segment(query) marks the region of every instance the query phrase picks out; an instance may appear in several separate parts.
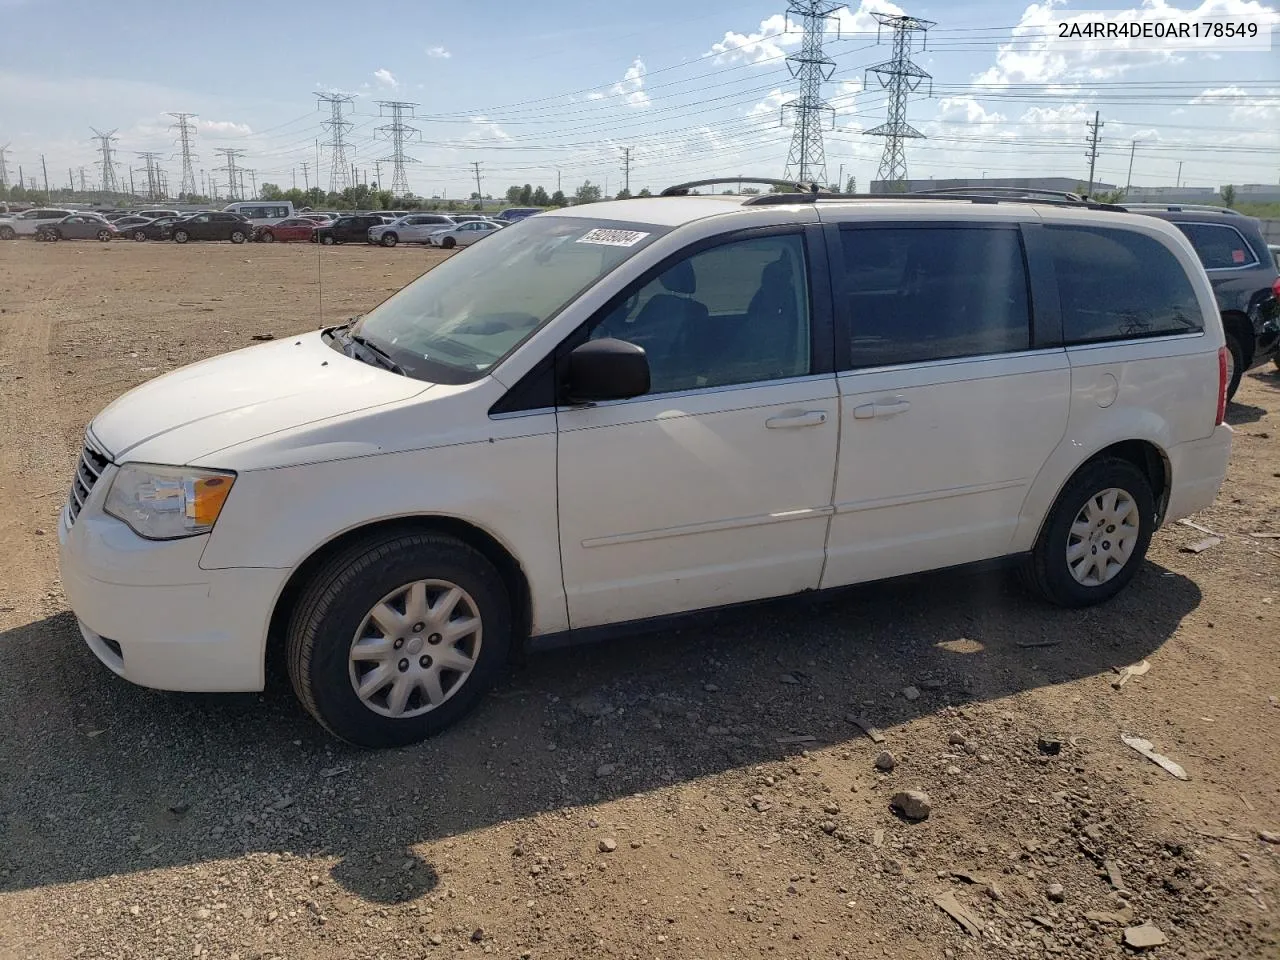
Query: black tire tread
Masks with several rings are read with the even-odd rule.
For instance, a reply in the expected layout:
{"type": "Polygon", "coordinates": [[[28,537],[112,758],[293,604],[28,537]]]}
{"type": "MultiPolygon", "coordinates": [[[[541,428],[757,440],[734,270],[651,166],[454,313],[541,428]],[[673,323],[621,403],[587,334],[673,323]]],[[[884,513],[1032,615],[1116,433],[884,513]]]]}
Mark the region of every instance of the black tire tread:
{"type": "Polygon", "coordinates": [[[1226,331],[1225,338],[1225,344],[1232,355],[1234,367],[1233,377],[1227,388],[1227,397],[1229,401],[1233,398],[1239,387],[1245,372],[1245,363],[1242,345],[1234,334],[1226,331]]]}
{"type": "MultiPolygon", "coordinates": [[[[315,653],[321,626],[326,614],[355,577],[372,567],[389,564],[403,559],[403,551],[409,550],[421,556],[444,558],[454,555],[459,563],[471,566],[491,581],[495,596],[502,598],[508,606],[500,618],[508,627],[511,623],[510,605],[505,584],[497,571],[483,554],[456,538],[441,534],[404,531],[386,531],[356,541],[333,555],[315,572],[297,599],[291,612],[286,637],[286,655],[288,674],[295,693],[307,713],[336,738],[361,746],[367,746],[351,739],[335,729],[326,721],[317,703],[309,669],[315,653]]],[[[489,640],[490,626],[486,624],[486,644],[489,640]]]]}

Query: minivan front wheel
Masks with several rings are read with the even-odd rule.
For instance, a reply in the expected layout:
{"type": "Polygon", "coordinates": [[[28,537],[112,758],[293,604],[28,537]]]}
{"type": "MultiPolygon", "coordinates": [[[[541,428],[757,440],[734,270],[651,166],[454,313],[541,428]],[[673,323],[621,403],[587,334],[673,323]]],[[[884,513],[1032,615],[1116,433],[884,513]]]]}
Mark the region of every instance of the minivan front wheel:
{"type": "Polygon", "coordinates": [[[364,747],[407,746],[445,729],[471,710],[496,680],[510,649],[512,626],[510,603],[502,577],[483,555],[459,540],[439,534],[395,532],[354,544],[321,567],[304,588],[293,611],[287,637],[288,668],[293,687],[306,710],[337,737],[364,747]]]}
{"type": "Polygon", "coordinates": [[[1144,559],[1155,526],[1156,510],[1150,483],[1142,471],[1126,460],[1106,457],[1085,465],[1071,478],[1051,510],[1023,572],[1025,583],[1051,603],[1067,607],[1082,607],[1110,600],[1131,581],[1144,559]]]}

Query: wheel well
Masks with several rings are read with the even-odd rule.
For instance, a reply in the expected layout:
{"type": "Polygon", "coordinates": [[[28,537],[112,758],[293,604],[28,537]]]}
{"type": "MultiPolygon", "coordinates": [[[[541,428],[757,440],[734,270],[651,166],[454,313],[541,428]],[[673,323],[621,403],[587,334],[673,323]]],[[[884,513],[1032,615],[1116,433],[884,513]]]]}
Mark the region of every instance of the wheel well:
{"type": "Polygon", "coordinates": [[[1171,479],[1169,463],[1163,452],[1155,445],[1147,441],[1139,440],[1128,440],[1114,444],[1099,451],[1082,466],[1104,458],[1116,458],[1128,461],[1144,473],[1150,484],[1159,515],[1163,518],[1171,479]]]}
{"type": "Polygon", "coordinates": [[[1222,315],[1222,321],[1225,330],[1236,338],[1244,354],[1244,362],[1246,367],[1252,362],[1255,346],[1255,339],[1252,324],[1246,315],[1237,311],[1225,311],[1222,315]]]}
{"type": "MultiPolygon", "coordinates": [[[[373,523],[348,531],[318,548],[294,570],[276,602],[268,629],[267,648],[267,661],[278,660],[282,663],[285,634],[294,605],[315,571],[333,555],[360,540],[393,532],[430,532],[450,535],[476,549],[492,563],[502,577],[512,603],[516,639],[527,637],[532,625],[531,595],[525,575],[518,561],[491,535],[468,522],[454,518],[422,516],[390,519],[373,523]]],[[[521,646],[513,643],[513,651],[521,646]]]]}

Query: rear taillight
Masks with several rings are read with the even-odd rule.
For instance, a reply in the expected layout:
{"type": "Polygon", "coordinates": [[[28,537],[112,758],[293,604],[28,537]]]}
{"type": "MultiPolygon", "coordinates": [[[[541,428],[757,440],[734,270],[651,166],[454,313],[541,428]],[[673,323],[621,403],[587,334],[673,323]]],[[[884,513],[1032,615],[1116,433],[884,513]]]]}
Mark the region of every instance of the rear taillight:
{"type": "Polygon", "coordinates": [[[1276,280],[1274,281],[1271,289],[1274,296],[1278,299],[1280,299],[1280,275],[1278,275],[1276,280]]]}
{"type": "Polygon", "coordinates": [[[1227,346],[1221,346],[1218,352],[1219,384],[1218,389],[1217,408],[1215,424],[1220,425],[1224,423],[1227,403],[1228,381],[1228,350],[1227,346]]]}

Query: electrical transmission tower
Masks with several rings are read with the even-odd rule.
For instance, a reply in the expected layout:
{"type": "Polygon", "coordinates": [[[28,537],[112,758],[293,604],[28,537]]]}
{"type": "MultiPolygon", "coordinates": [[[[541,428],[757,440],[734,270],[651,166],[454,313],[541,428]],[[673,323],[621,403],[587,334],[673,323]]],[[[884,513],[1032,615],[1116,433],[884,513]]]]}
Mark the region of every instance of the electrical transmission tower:
{"type": "Polygon", "coordinates": [[[910,16],[872,13],[878,23],[893,30],[893,58],[868,69],[876,74],[881,87],[889,91],[887,122],[862,133],[886,138],[877,176],[880,182],[895,185],[889,189],[904,190],[907,174],[905,140],[925,136],[906,122],[907,97],[926,80],[930,81],[930,95],[932,77],[910,59],[914,32],[925,34],[934,22],[910,16]]]}
{"type": "Polygon", "coordinates": [[[157,162],[160,154],[155,152],[137,152],[136,155],[144,159],[147,178],[147,198],[152,201],[159,199],[159,180],[157,162]]]}
{"type": "Polygon", "coordinates": [[[794,16],[802,19],[804,30],[801,51],[787,57],[787,65],[792,77],[800,80],[800,96],[782,105],[781,111],[784,124],[788,109],[792,111],[794,130],[784,176],[789,181],[826,183],[826,168],[822,130],[824,114],[831,114],[834,128],[834,110],[821,94],[822,83],[830,79],[835,69],[835,62],[824,54],[823,45],[827,21],[846,4],[833,0],[791,0],[786,12],[787,20],[794,16]]]}
{"type": "Polygon", "coordinates": [[[116,164],[112,157],[113,151],[111,144],[119,138],[114,137],[115,130],[110,131],[105,134],[91,127],[100,146],[101,158],[100,162],[101,166],[102,190],[106,193],[118,193],[120,188],[115,169],[116,164]]]}
{"type": "MultiPolygon", "coordinates": [[[[331,113],[329,119],[321,123],[330,131],[330,138],[325,145],[331,147],[330,192],[339,193],[353,185],[346,149],[345,134],[353,125],[343,117],[344,106],[353,103],[353,97],[349,95],[316,93],[320,105],[328,103],[331,113]]],[[[317,168],[317,180],[320,173],[317,168]]]]}
{"type": "Polygon", "coordinates": [[[236,164],[237,159],[244,155],[246,151],[229,148],[216,148],[215,152],[222,154],[224,159],[224,166],[215,169],[226,171],[228,175],[228,191],[229,199],[233,201],[239,199],[236,192],[243,192],[238,180],[239,169],[236,164]]]}
{"type": "Polygon", "coordinates": [[[9,148],[9,144],[0,147],[0,189],[5,189],[8,185],[8,174],[7,161],[5,155],[9,148]]]}
{"type": "Polygon", "coordinates": [[[87,187],[85,171],[84,167],[80,166],[78,170],[79,177],[80,193],[85,194],[88,192],[87,187]]]}
{"type": "MultiPolygon", "coordinates": [[[[410,193],[404,164],[420,162],[415,158],[404,155],[404,141],[420,135],[420,130],[403,123],[405,116],[412,117],[416,103],[392,101],[378,101],[381,115],[387,115],[385,111],[390,111],[391,123],[376,128],[375,135],[380,135],[390,140],[392,145],[392,156],[380,158],[381,162],[392,161],[393,169],[390,190],[398,198],[410,193]]],[[[383,187],[379,180],[379,188],[383,187]]]]}
{"type": "Polygon", "coordinates": [[[191,122],[197,115],[191,113],[173,112],[170,116],[176,118],[177,122],[170,129],[178,129],[178,138],[176,142],[180,145],[182,156],[182,173],[179,196],[195,196],[197,189],[193,161],[199,157],[192,149],[191,143],[195,130],[194,124],[191,122]]]}

